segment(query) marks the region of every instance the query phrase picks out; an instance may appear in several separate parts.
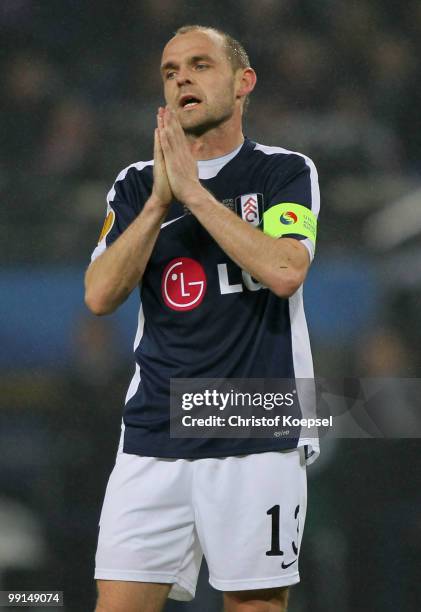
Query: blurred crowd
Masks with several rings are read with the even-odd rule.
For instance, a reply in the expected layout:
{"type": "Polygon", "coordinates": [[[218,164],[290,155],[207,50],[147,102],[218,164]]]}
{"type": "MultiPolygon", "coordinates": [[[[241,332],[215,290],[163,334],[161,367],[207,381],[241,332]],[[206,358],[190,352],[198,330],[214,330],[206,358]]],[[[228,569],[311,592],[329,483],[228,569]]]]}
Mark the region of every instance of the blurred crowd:
{"type": "Polygon", "coordinates": [[[259,77],[246,122],[246,135],[260,142],[300,150],[314,158],[321,177],[324,216],[320,244],[335,244],[340,237],[342,248],[352,248],[366,217],[416,187],[421,167],[421,130],[416,129],[421,98],[419,59],[421,52],[421,4],[416,0],[401,4],[367,0],[348,2],[344,0],[282,0],[197,2],[182,0],[126,0],[118,3],[106,0],[74,0],[67,2],[24,0],[3,0],[0,5],[1,59],[1,102],[0,191],[6,213],[1,220],[0,236],[6,258],[13,262],[53,262],[86,261],[101,225],[105,194],[119,170],[134,161],[150,159],[156,108],[162,101],[159,67],[161,49],[178,25],[197,22],[223,28],[243,42],[259,77]]]}

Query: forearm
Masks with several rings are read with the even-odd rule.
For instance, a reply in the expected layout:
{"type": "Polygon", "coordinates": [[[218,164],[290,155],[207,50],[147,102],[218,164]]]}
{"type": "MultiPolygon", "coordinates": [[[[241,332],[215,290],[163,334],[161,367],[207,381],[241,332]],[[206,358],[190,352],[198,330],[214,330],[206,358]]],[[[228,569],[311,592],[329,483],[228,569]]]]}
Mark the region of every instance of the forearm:
{"type": "Polygon", "coordinates": [[[287,238],[279,240],[266,235],[261,231],[245,222],[239,217],[219,202],[205,189],[201,189],[186,203],[192,212],[230,258],[259,282],[270,289],[278,296],[285,297],[292,295],[304,280],[309,261],[307,253],[303,254],[303,246],[296,240],[287,238]]]}
{"type": "Polygon", "coordinates": [[[162,206],[151,196],[139,215],[117,240],[89,265],[85,277],[85,301],[90,310],[95,314],[101,315],[113,312],[128,296],[141,279],[159,233],[161,224],[166,215],[167,208],[162,206]]]}

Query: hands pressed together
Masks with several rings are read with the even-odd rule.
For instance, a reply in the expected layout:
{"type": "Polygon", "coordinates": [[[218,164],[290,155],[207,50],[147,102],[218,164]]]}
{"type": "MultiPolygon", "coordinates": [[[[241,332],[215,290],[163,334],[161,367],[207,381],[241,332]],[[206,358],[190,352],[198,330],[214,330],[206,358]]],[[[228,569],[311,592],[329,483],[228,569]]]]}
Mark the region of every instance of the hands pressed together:
{"type": "Polygon", "coordinates": [[[175,112],[168,107],[160,107],[157,116],[157,125],[154,136],[154,181],[153,192],[163,206],[168,206],[173,197],[187,206],[196,192],[203,189],[198,178],[197,163],[190,150],[187,139],[175,112]]]}

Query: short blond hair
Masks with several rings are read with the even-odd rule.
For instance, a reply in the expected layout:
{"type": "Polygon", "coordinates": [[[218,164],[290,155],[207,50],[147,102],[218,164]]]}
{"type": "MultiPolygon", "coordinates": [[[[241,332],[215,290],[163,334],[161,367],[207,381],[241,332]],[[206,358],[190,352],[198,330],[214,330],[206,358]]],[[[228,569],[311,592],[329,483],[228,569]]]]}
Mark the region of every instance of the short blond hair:
{"type": "Polygon", "coordinates": [[[237,40],[227,33],[216,28],[199,25],[186,25],[177,29],[174,35],[180,35],[195,31],[204,32],[212,32],[222,37],[224,41],[224,46],[229,60],[234,71],[251,67],[248,55],[242,44],[237,40]]]}
{"type": "MultiPolygon", "coordinates": [[[[223,38],[225,51],[234,73],[239,69],[243,69],[250,68],[250,61],[247,53],[244,47],[241,43],[226,32],[216,28],[200,25],[186,25],[177,29],[174,34],[175,36],[197,31],[206,33],[209,32],[219,35],[223,38]]],[[[248,94],[244,100],[243,111],[247,109],[249,102],[248,94]]]]}

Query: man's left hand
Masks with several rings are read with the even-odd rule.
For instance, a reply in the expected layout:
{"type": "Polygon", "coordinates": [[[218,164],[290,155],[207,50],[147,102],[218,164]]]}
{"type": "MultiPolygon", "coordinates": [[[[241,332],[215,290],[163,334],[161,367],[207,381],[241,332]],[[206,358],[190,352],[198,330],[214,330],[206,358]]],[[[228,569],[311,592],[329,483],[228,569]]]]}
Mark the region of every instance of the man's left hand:
{"type": "Polygon", "coordinates": [[[177,117],[175,112],[168,107],[164,108],[160,108],[158,112],[159,119],[158,124],[159,135],[164,156],[167,174],[171,189],[174,195],[179,201],[188,206],[196,194],[204,189],[201,185],[198,178],[197,162],[194,158],[190,150],[186,136],[177,117]]]}

